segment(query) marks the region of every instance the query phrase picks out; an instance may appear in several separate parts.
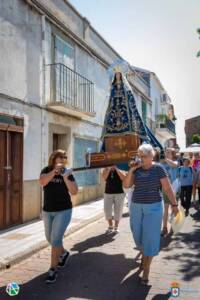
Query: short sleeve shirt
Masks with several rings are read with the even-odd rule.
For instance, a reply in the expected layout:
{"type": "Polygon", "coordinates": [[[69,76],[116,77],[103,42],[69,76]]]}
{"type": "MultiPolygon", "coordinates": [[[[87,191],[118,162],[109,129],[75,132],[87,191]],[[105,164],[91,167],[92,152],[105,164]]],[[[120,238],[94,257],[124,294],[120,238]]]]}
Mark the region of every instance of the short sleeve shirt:
{"type": "Polygon", "coordinates": [[[179,178],[181,186],[191,186],[193,183],[193,172],[192,167],[187,167],[183,166],[179,168],[179,178]]]}
{"type": "Polygon", "coordinates": [[[173,183],[176,179],[177,177],[178,163],[176,168],[175,166],[175,168],[166,163],[163,163],[162,165],[167,172],[170,182],[173,183]]]}
{"type": "Polygon", "coordinates": [[[124,193],[123,187],[122,185],[122,181],[119,176],[117,172],[117,171],[113,170],[115,171],[110,171],[110,172],[106,181],[105,189],[105,193],[108,194],[119,194],[124,193]]]}
{"type": "MultiPolygon", "coordinates": [[[[72,208],[71,196],[70,195],[67,187],[62,176],[60,175],[55,175],[51,181],[45,186],[43,187],[44,193],[44,201],[43,210],[49,212],[55,212],[72,208]]],[[[45,167],[41,172],[41,174],[46,174],[52,171],[52,167],[45,167]]],[[[68,177],[70,181],[75,181],[75,180],[72,174],[68,177]]]]}
{"type": "Polygon", "coordinates": [[[145,169],[141,167],[136,170],[135,172],[135,176],[134,180],[135,182],[135,186],[132,197],[132,201],[135,203],[149,204],[158,202],[162,201],[161,182],[160,180],[163,178],[168,177],[168,175],[165,169],[159,164],[155,164],[149,169],[145,169]]]}

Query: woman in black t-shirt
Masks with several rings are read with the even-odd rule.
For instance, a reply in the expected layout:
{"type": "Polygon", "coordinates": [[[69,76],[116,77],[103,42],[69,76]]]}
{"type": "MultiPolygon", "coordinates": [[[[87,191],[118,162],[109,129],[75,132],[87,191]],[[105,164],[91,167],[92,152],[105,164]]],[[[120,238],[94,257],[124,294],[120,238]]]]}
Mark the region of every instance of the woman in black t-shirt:
{"type": "Polygon", "coordinates": [[[44,222],[46,239],[52,247],[51,254],[51,266],[48,275],[46,279],[46,283],[51,283],[56,281],[57,275],[57,267],[63,267],[67,261],[69,257],[69,252],[64,249],[62,240],[63,240],[65,230],[69,224],[71,219],[72,209],[71,195],[76,195],[78,191],[77,185],[71,171],[66,169],[67,158],[65,150],[56,150],[50,155],[49,162],[48,166],[44,168],[41,172],[40,177],[40,183],[43,187],[44,193],[43,218],[44,222]]]}
{"type": "Polygon", "coordinates": [[[103,171],[102,176],[106,183],[104,197],[104,211],[106,219],[108,222],[108,228],[106,232],[107,233],[111,233],[114,229],[114,233],[118,233],[118,227],[121,217],[122,217],[124,200],[125,198],[125,194],[123,189],[122,182],[125,177],[125,175],[123,171],[119,170],[116,166],[112,166],[112,167],[105,168],[103,171]],[[113,229],[112,211],[114,207],[114,227],[113,229]]]}

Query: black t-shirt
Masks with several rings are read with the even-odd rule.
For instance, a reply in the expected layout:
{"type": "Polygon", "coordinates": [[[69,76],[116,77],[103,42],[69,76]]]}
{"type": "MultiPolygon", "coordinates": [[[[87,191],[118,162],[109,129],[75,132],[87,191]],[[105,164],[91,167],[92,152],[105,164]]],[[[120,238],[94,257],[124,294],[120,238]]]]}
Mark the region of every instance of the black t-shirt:
{"type": "MultiPolygon", "coordinates": [[[[72,204],[70,195],[67,187],[62,176],[60,175],[55,175],[53,179],[45,186],[43,187],[44,193],[44,201],[43,210],[49,212],[54,212],[72,208],[72,204]]],[[[41,174],[45,174],[51,172],[53,168],[49,167],[45,167],[41,172],[41,174]]],[[[75,181],[75,180],[72,174],[67,178],[71,181],[75,181]]]]}
{"type": "Polygon", "coordinates": [[[117,172],[117,171],[113,170],[115,171],[110,171],[110,172],[107,178],[106,183],[105,189],[105,193],[110,194],[119,194],[124,193],[124,191],[122,185],[122,181],[119,176],[117,172]]]}

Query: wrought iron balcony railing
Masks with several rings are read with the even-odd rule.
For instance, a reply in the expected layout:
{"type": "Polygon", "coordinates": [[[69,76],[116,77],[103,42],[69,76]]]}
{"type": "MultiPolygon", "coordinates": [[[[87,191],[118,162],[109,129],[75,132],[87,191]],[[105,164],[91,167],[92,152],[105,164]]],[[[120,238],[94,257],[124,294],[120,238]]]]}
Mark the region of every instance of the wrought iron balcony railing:
{"type": "Polygon", "coordinates": [[[166,123],[166,127],[174,134],[176,134],[175,126],[174,122],[170,121],[172,120],[167,120],[166,123]]]}
{"type": "Polygon", "coordinates": [[[172,133],[175,135],[176,133],[175,128],[175,124],[170,120],[166,120],[165,123],[160,123],[159,126],[160,129],[167,129],[172,133]]]}
{"type": "Polygon", "coordinates": [[[50,104],[55,105],[55,104],[62,105],[70,109],[77,110],[90,115],[95,115],[94,108],[94,85],[91,81],[64,65],[60,63],[51,64],[46,66],[46,71],[50,73],[47,74],[47,78],[49,78],[50,86],[50,104]]]}

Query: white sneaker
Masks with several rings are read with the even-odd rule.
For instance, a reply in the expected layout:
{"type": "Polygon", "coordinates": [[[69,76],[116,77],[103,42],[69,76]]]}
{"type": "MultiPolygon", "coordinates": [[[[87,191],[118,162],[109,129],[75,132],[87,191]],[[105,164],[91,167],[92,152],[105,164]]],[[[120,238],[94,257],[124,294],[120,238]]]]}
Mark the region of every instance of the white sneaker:
{"type": "Polygon", "coordinates": [[[108,227],[107,231],[106,229],[106,234],[109,234],[113,232],[113,227],[108,227]]]}
{"type": "Polygon", "coordinates": [[[119,233],[119,229],[118,228],[114,228],[114,233],[117,234],[119,233]]]}

